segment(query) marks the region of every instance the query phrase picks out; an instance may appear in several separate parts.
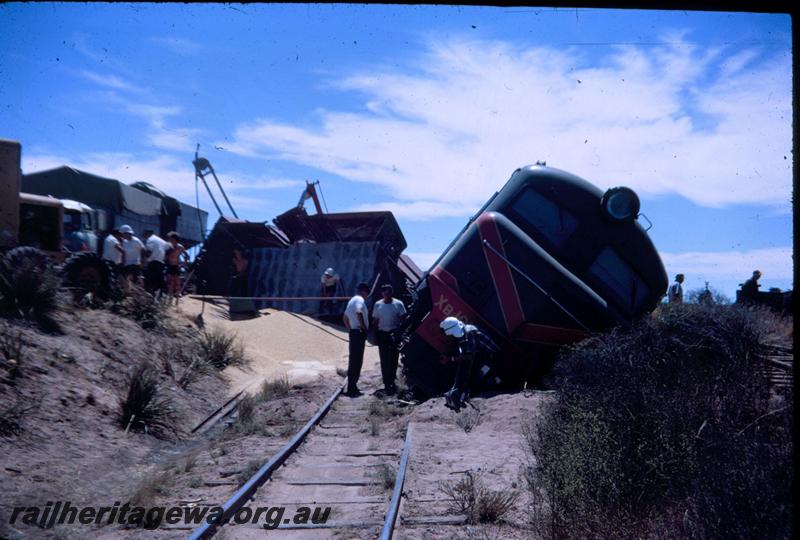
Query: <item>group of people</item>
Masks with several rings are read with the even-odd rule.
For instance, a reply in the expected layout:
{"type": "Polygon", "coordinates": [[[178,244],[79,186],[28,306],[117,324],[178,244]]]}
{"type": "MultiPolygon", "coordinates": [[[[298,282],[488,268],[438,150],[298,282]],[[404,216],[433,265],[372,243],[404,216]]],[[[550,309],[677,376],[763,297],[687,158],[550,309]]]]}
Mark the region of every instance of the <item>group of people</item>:
{"type": "MultiPolygon", "coordinates": [[[[758,270],[754,270],[750,278],[740,285],[741,289],[740,295],[743,302],[747,302],[751,301],[757,297],[760,285],[758,281],[763,274],[758,270]]],[[[683,304],[684,298],[683,283],[685,279],[684,274],[680,273],[675,275],[675,279],[668,289],[667,294],[667,299],[669,304],[683,304]]],[[[709,304],[713,303],[713,295],[708,286],[708,281],[706,281],[704,290],[699,293],[697,299],[699,304],[709,304]]]]}
{"type": "Polygon", "coordinates": [[[185,247],[180,242],[179,235],[174,231],[167,234],[167,240],[162,239],[151,230],[144,231],[142,236],[144,242],[136,236],[132,228],[126,224],[110,231],[103,243],[102,258],[114,264],[123,277],[126,288],[134,284],[144,286],[147,291],[153,294],[165,293],[177,302],[181,291],[180,276],[181,264],[190,261],[185,247]]]}
{"type": "MultiPolygon", "coordinates": [[[[358,387],[368,332],[371,326],[376,329],[376,340],[379,350],[381,373],[386,396],[397,393],[396,381],[399,353],[400,329],[407,313],[403,302],[393,296],[393,287],[387,283],[381,287],[382,299],[377,301],[370,312],[366,301],[370,294],[369,286],[362,282],[357,287],[356,295],[349,300],[343,316],[343,322],[349,334],[349,355],[346,396],[355,397],[363,394],[358,387]]],[[[490,337],[473,325],[467,324],[454,317],[447,317],[439,325],[448,342],[449,360],[457,364],[453,386],[445,395],[445,403],[447,407],[457,411],[463,407],[469,396],[469,389],[472,384],[477,383],[487,386],[501,383],[493,369],[495,355],[501,351],[490,337]]]]}
{"type": "Polygon", "coordinates": [[[367,307],[366,300],[370,293],[370,287],[364,282],[358,284],[356,294],[349,300],[343,315],[343,322],[349,334],[348,382],[345,396],[354,397],[362,394],[357,385],[360,375],[368,332],[371,325],[376,329],[376,341],[379,348],[381,371],[385,394],[392,395],[396,393],[396,374],[399,356],[399,331],[407,313],[403,302],[393,297],[393,287],[387,283],[381,287],[382,299],[376,302],[370,311],[367,307]]]}

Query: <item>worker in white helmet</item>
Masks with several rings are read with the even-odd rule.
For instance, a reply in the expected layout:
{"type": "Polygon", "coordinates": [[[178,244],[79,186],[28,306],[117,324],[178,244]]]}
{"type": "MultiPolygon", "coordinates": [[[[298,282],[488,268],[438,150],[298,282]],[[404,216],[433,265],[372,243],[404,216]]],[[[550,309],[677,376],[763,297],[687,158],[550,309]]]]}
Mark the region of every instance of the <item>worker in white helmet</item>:
{"type": "Polygon", "coordinates": [[[450,338],[453,352],[451,360],[457,362],[455,378],[453,386],[445,395],[445,405],[458,412],[469,397],[469,388],[473,382],[479,382],[499,384],[499,379],[492,373],[493,357],[499,352],[499,348],[488,336],[473,325],[466,324],[454,317],[448,317],[440,323],[440,327],[444,334],[450,338]],[[476,365],[480,366],[477,374],[473,371],[476,365]]]}
{"type": "Polygon", "coordinates": [[[320,303],[319,310],[319,316],[326,315],[334,315],[334,301],[326,298],[332,298],[336,296],[340,286],[340,277],[335,273],[334,269],[329,267],[324,272],[321,277],[320,292],[320,296],[324,298],[320,303]]]}

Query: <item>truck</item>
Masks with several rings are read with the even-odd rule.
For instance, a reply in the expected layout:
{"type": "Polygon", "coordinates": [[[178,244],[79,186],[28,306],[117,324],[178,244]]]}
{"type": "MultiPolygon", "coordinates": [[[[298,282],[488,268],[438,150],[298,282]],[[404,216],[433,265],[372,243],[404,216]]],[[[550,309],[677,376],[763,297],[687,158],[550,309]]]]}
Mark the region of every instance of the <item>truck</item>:
{"type": "Polygon", "coordinates": [[[77,201],[21,192],[21,144],[15,141],[0,138],[0,252],[18,262],[24,258],[31,258],[42,262],[41,252],[56,263],[61,271],[66,285],[72,287],[79,295],[90,291],[103,299],[115,295],[117,279],[114,266],[99,257],[99,240],[98,233],[104,226],[104,213],[77,201]]]}
{"type": "Polygon", "coordinates": [[[661,258],[641,222],[639,198],[632,189],[619,186],[604,191],[576,175],[540,163],[516,169],[502,189],[495,193],[472,218],[417,283],[401,341],[401,359],[406,380],[421,399],[440,394],[453,383],[455,367],[448,359],[449,344],[439,325],[447,317],[455,317],[482,330],[500,346],[492,381],[498,388],[516,389],[539,384],[552,366],[560,348],[617,325],[627,325],[651,312],[659,303],[669,284],[661,258]]]}

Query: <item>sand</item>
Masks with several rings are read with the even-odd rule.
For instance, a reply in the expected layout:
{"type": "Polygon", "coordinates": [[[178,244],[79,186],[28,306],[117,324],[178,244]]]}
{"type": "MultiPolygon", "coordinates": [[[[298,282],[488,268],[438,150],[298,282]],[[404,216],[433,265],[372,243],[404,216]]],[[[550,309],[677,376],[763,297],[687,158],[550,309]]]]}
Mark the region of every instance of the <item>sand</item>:
{"type": "MultiPolygon", "coordinates": [[[[225,370],[224,375],[230,382],[229,391],[232,395],[245,388],[253,392],[263,380],[272,380],[285,377],[294,385],[314,380],[321,376],[335,377],[337,369],[346,370],[348,362],[348,336],[344,328],[311,317],[273,309],[262,309],[259,317],[243,320],[230,320],[226,306],[206,303],[204,311],[201,301],[190,298],[182,298],[178,309],[192,321],[202,310],[205,327],[232,332],[238,336],[252,362],[249,371],[233,367],[225,370]]],[[[367,344],[362,371],[379,369],[378,347],[367,344]]]]}

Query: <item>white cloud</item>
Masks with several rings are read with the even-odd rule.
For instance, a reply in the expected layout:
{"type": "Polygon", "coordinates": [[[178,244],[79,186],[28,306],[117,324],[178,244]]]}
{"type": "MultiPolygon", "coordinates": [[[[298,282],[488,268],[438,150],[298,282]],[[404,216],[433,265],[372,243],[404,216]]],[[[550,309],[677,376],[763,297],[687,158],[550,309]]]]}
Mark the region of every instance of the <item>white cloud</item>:
{"type": "Polygon", "coordinates": [[[150,145],[161,150],[169,150],[181,152],[190,152],[195,150],[197,142],[204,136],[205,131],[199,128],[189,127],[173,127],[171,119],[180,116],[183,111],[182,107],[175,105],[167,105],[144,103],[124,97],[115,92],[106,92],[101,94],[101,98],[114,106],[116,111],[123,110],[132,115],[142,119],[147,123],[146,138],[150,145]]]}
{"type": "Polygon", "coordinates": [[[717,281],[722,280],[745,280],[752,274],[753,270],[758,269],[762,272],[765,280],[787,281],[793,279],[793,260],[791,247],[777,247],[741,251],[705,252],[661,253],[662,260],[671,274],[670,279],[676,273],[680,272],[699,280],[717,281]]]}
{"type": "Polygon", "coordinates": [[[411,258],[418,267],[424,271],[427,271],[440,255],[440,253],[426,252],[406,252],[405,254],[411,258]]]}
{"type": "Polygon", "coordinates": [[[519,166],[544,158],[549,165],[571,171],[602,187],[625,184],[645,195],[677,193],[702,206],[719,206],[747,202],[788,207],[791,188],[791,55],[765,58],[755,51],[702,50],[678,36],[673,36],[661,47],[622,46],[592,65],[575,49],[557,50],[544,47],[520,48],[506,43],[456,40],[436,43],[406,71],[389,66],[347,76],[332,83],[338,89],[363,95],[363,112],[316,110],[319,126],[302,128],[265,118],[239,125],[225,148],[241,155],[284,159],[330,172],[352,181],[384,185],[403,204],[396,207],[411,216],[437,204],[464,208],[481,204],[519,166]]]}
{"type": "Polygon", "coordinates": [[[101,86],[112,89],[130,92],[139,93],[143,92],[142,88],[127,80],[112,74],[101,74],[87,70],[82,70],[78,72],[82,77],[101,86]]]}

